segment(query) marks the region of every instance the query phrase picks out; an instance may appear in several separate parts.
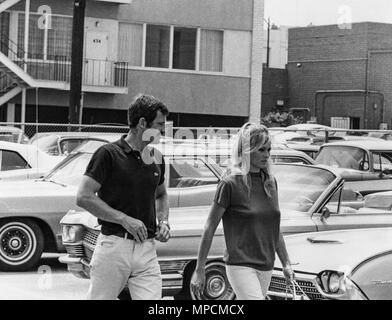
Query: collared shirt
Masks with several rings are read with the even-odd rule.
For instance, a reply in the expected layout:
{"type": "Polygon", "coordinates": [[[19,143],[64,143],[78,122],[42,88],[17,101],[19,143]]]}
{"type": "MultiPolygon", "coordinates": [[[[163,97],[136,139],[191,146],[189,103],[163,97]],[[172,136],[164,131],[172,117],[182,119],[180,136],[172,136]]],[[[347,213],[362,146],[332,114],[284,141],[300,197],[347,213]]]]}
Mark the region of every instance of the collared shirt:
{"type": "Polygon", "coordinates": [[[280,212],[279,208],[276,181],[272,180],[269,176],[261,172],[259,173],[250,173],[249,177],[251,181],[250,195],[241,175],[230,175],[222,179],[218,185],[214,201],[220,206],[224,207],[226,210],[222,218],[226,245],[225,262],[229,265],[236,265],[249,267],[264,271],[269,271],[273,269],[277,244],[279,239],[280,223],[280,212]]]}
{"type": "MultiPolygon", "coordinates": [[[[132,149],[123,136],[120,140],[105,145],[99,148],[94,154],[87,167],[85,174],[100,183],[101,187],[98,192],[98,196],[111,207],[122,212],[131,217],[141,220],[146,226],[149,238],[155,237],[156,227],[156,210],[155,203],[157,186],[164,183],[165,165],[163,157],[157,149],[149,147],[141,153],[132,149]]],[[[101,220],[98,220],[102,227],[101,232],[106,235],[118,234],[126,231],[121,225],[101,220]]]]}

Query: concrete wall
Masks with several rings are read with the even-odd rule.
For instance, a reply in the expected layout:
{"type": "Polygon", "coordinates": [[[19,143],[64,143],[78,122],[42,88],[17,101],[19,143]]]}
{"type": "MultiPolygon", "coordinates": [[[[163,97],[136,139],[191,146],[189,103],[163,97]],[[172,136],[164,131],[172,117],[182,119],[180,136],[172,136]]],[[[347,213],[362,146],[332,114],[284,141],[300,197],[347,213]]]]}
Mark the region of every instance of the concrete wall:
{"type": "Polygon", "coordinates": [[[245,78],[229,77],[194,74],[169,72],[143,71],[131,70],[129,73],[129,95],[116,95],[114,99],[114,105],[121,108],[127,108],[132,97],[141,92],[151,94],[161,99],[167,103],[172,112],[189,113],[212,114],[247,116],[249,111],[249,94],[250,78],[245,78]]]}
{"type": "Polygon", "coordinates": [[[227,29],[248,31],[252,30],[252,16],[253,0],[196,0],[133,0],[131,5],[126,5],[122,6],[118,16],[119,20],[132,21],[138,21],[156,24],[171,24],[197,27],[202,26],[206,28],[219,29],[227,29]]]}

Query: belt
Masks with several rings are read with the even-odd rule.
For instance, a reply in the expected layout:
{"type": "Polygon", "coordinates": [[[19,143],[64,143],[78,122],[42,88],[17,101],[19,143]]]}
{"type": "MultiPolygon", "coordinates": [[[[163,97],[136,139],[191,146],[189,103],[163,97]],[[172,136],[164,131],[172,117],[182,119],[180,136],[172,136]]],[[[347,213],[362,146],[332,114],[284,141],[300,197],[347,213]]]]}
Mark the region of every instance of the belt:
{"type": "MultiPolygon", "coordinates": [[[[109,235],[113,235],[122,238],[132,240],[134,240],[134,236],[130,233],[126,231],[119,230],[119,231],[107,234],[103,234],[109,236],[109,235]]],[[[148,236],[147,239],[151,239],[155,237],[148,236]]]]}
{"type": "Polygon", "coordinates": [[[122,238],[127,239],[134,240],[134,239],[133,235],[126,231],[124,231],[120,230],[116,232],[112,232],[107,234],[103,233],[104,235],[108,236],[112,235],[122,238]]]}

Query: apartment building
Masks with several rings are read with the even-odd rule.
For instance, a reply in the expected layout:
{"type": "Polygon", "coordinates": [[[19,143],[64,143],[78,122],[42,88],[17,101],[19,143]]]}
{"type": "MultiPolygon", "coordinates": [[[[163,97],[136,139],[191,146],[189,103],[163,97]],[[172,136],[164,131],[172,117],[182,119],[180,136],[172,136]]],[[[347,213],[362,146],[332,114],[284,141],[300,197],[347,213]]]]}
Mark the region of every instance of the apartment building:
{"type": "MultiPolygon", "coordinates": [[[[171,113],[169,119],[177,126],[238,126],[249,119],[258,120],[260,116],[261,98],[264,0],[198,0],[86,0],[83,75],[83,123],[126,123],[126,113],[132,97],[141,92],[154,95],[162,100],[169,106],[171,113]]],[[[1,0],[0,5],[0,121],[52,122],[67,123],[71,66],[73,0],[55,0],[51,1],[33,0],[1,0]]]]}

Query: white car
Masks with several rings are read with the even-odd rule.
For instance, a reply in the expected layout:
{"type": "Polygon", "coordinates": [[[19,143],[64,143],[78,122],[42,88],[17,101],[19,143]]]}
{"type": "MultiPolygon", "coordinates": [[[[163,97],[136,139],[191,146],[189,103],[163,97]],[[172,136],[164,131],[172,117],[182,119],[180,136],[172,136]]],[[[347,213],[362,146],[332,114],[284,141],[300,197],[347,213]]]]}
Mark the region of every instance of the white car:
{"type": "Polygon", "coordinates": [[[15,142],[13,143],[27,144],[29,141],[29,139],[20,128],[15,127],[11,126],[0,126],[0,141],[15,142]]]}
{"type": "Polygon", "coordinates": [[[7,180],[16,180],[40,178],[56,166],[65,157],[61,156],[51,156],[32,145],[0,141],[0,181],[7,180]]]}

